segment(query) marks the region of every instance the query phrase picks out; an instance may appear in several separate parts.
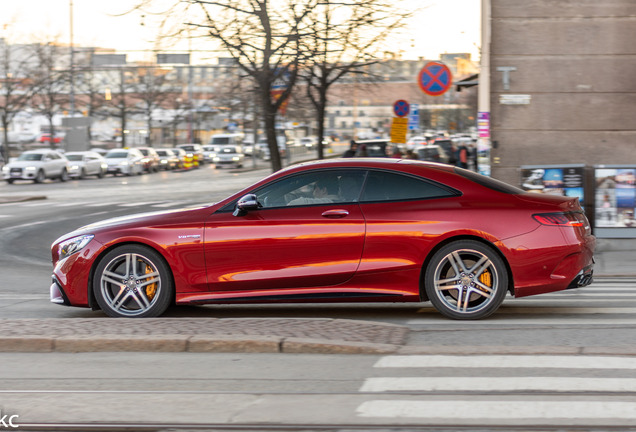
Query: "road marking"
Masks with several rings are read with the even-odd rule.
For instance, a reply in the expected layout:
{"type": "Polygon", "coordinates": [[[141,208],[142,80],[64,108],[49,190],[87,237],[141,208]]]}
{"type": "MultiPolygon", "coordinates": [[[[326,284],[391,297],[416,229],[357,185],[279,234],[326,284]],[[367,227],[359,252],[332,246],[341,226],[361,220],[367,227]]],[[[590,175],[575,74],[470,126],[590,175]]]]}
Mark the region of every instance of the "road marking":
{"type": "Polygon", "coordinates": [[[152,202],[139,202],[121,203],[117,205],[120,207],[127,207],[146,206],[151,206],[151,205],[164,203],[164,201],[154,201],[152,202]]]}
{"type": "Polygon", "coordinates": [[[377,361],[374,367],[379,368],[433,368],[437,367],[454,368],[487,368],[491,369],[502,368],[535,368],[580,369],[636,369],[636,357],[585,356],[500,355],[481,355],[461,356],[439,355],[411,355],[407,356],[385,356],[377,361]]]}
{"type": "Polygon", "coordinates": [[[505,420],[525,420],[529,419],[544,424],[555,419],[567,419],[578,422],[594,419],[605,419],[636,420],[636,404],[632,402],[586,401],[522,401],[494,400],[482,401],[471,399],[455,400],[449,401],[374,400],[362,403],[357,410],[357,414],[362,417],[421,418],[431,419],[446,418],[452,421],[474,419],[479,419],[481,424],[490,424],[505,420]]]}
{"type": "Polygon", "coordinates": [[[521,376],[491,377],[379,377],[366,379],[359,391],[364,392],[401,392],[405,391],[414,392],[505,392],[537,391],[550,392],[636,392],[636,379],[630,378],[590,378],[568,377],[534,377],[521,376]]]}
{"type": "MultiPolygon", "coordinates": [[[[472,322],[468,323],[460,321],[451,321],[440,316],[428,318],[412,319],[407,321],[407,325],[441,325],[447,328],[453,327],[475,327],[508,326],[526,325],[545,326],[561,325],[570,326],[620,325],[636,325],[636,317],[629,319],[621,319],[606,317],[580,318],[582,319],[563,317],[564,318],[549,319],[538,316],[532,319],[520,317],[521,311],[515,311],[512,316],[504,317],[504,313],[511,312],[504,309],[500,309],[497,316],[486,321],[472,322]]],[[[436,313],[436,311],[430,310],[431,314],[436,313]]]]}

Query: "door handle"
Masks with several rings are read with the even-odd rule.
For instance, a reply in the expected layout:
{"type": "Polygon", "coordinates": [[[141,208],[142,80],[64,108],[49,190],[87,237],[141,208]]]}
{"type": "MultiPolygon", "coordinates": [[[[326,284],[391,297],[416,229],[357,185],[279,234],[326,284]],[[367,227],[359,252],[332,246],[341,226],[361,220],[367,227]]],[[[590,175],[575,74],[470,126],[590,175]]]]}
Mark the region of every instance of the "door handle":
{"type": "Polygon", "coordinates": [[[324,217],[331,218],[340,218],[345,217],[349,215],[349,211],[342,209],[336,209],[332,210],[328,210],[322,213],[323,218],[324,217]]]}

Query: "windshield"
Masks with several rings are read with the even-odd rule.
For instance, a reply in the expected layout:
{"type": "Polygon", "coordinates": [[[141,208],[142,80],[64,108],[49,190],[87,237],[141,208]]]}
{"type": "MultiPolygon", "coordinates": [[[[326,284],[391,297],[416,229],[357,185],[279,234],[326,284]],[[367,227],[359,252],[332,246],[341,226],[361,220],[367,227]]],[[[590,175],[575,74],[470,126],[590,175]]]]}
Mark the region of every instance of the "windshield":
{"type": "Polygon", "coordinates": [[[71,161],[82,161],[83,157],[82,155],[72,154],[67,154],[67,159],[71,161]]]}
{"type": "Polygon", "coordinates": [[[237,151],[235,147],[222,147],[219,152],[224,153],[237,153],[237,151]]]}
{"type": "Polygon", "coordinates": [[[230,137],[212,137],[212,139],[211,144],[222,145],[226,144],[230,144],[230,137]]]}
{"type": "Polygon", "coordinates": [[[113,153],[108,153],[106,156],[106,158],[126,158],[128,157],[128,153],[126,152],[111,152],[113,153]]]}
{"type": "Polygon", "coordinates": [[[43,154],[37,153],[27,153],[20,155],[18,159],[20,161],[41,161],[43,157],[43,154]]]}

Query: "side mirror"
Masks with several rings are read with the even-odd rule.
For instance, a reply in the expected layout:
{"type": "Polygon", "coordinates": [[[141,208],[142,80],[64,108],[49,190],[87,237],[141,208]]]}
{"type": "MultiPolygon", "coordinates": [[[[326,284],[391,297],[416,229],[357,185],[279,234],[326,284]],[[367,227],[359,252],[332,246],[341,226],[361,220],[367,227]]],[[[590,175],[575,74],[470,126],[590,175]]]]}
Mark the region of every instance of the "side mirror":
{"type": "Polygon", "coordinates": [[[256,210],[262,206],[258,201],[256,195],[252,194],[247,194],[239,199],[237,203],[235,211],[233,213],[234,216],[244,216],[247,212],[252,210],[256,210]]]}

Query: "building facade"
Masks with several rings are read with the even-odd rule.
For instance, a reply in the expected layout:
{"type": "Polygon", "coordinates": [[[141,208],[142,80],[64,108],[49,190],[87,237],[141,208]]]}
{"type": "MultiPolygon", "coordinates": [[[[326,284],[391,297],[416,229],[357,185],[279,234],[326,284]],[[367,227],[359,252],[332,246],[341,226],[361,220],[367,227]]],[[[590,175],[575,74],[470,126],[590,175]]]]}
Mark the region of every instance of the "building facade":
{"type": "Polygon", "coordinates": [[[562,0],[558,1],[532,0],[490,0],[490,23],[492,37],[490,47],[490,123],[492,176],[513,184],[520,183],[520,167],[524,165],[571,164],[594,165],[636,163],[636,81],[633,77],[636,70],[636,3],[631,0],[562,0]]]}

